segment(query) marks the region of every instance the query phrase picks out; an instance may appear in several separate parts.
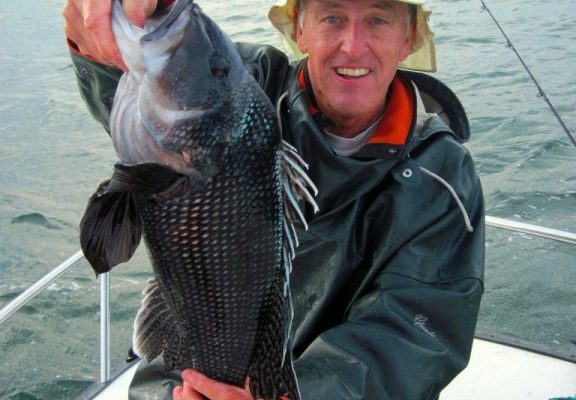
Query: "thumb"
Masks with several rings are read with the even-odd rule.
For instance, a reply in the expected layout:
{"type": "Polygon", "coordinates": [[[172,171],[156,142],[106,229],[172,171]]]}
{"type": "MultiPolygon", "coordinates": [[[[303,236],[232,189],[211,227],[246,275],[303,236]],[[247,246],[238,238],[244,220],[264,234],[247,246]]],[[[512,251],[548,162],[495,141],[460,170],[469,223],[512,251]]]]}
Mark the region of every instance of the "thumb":
{"type": "Polygon", "coordinates": [[[130,22],[140,27],[144,26],[146,19],[152,15],[156,9],[158,4],[158,0],[123,0],[122,5],[123,10],[125,15],[130,22]]]}

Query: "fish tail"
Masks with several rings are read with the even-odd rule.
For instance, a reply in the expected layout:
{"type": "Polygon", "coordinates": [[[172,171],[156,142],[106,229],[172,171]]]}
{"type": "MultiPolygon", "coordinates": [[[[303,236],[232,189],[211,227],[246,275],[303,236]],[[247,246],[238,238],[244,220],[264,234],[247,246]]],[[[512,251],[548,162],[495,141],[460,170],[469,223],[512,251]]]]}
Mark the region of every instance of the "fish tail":
{"type": "Polygon", "coordinates": [[[269,400],[299,400],[300,396],[295,373],[293,367],[291,354],[288,354],[285,358],[284,362],[280,369],[269,369],[276,367],[268,362],[256,365],[252,373],[249,377],[250,389],[253,398],[269,400]]]}
{"type": "Polygon", "coordinates": [[[296,376],[293,368],[290,338],[289,340],[291,322],[293,313],[290,292],[285,293],[286,280],[284,274],[282,274],[271,298],[275,299],[273,307],[265,312],[266,318],[264,322],[266,330],[258,348],[257,348],[248,374],[251,392],[254,398],[269,400],[299,400],[300,396],[296,376]]]}

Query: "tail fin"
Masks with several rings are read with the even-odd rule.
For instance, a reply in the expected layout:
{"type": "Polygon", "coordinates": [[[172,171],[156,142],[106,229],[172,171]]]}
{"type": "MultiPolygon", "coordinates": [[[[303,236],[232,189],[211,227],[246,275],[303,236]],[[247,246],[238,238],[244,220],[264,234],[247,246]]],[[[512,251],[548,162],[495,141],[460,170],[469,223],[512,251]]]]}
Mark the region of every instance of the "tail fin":
{"type": "Polygon", "coordinates": [[[270,362],[257,365],[250,377],[250,391],[254,399],[277,400],[299,400],[300,396],[295,373],[293,367],[291,353],[285,357],[284,363],[278,373],[274,372],[278,370],[272,368],[278,367],[270,362]]]}
{"type": "Polygon", "coordinates": [[[261,319],[265,328],[263,339],[255,353],[249,373],[250,390],[254,398],[269,400],[283,400],[287,398],[291,400],[300,400],[300,395],[292,362],[291,345],[289,337],[292,317],[292,307],[290,293],[285,294],[284,289],[287,284],[284,273],[280,273],[278,284],[274,289],[274,306],[264,312],[261,319]]]}

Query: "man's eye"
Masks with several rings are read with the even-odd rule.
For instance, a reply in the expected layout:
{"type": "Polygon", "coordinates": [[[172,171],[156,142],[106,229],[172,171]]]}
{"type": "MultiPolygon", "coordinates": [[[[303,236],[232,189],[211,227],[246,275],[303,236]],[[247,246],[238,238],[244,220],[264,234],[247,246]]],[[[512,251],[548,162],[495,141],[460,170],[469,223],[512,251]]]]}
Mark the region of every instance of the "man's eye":
{"type": "Polygon", "coordinates": [[[372,17],[370,20],[370,24],[375,25],[385,25],[389,23],[386,19],[379,17],[372,17]]]}
{"type": "Polygon", "coordinates": [[[339,18],[335,16],[327,16],[321,21],[328,24],[336,24],[340,22],[340,18],[339,18]]]}

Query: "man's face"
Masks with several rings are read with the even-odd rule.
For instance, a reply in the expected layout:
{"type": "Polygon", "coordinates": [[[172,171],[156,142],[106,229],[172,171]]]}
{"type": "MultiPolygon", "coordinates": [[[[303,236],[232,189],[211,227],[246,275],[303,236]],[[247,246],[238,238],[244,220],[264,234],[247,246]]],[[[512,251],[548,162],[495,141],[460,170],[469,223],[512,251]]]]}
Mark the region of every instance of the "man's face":
{"type": "Polygon", "coordinates": [[[300,50],[309,56],[308,66],[315,97],[322,112],[336,123],[336,133],[345,136],[352,136],[364,129],[380,115],[384,108],[388,87],[395,74],[398,64],[409,55],[413,36],[413,29],[409,26],[408,11],[406,4],[391,0],[306,0],[303,12],[303,25],[297,27],[297,42],[300,50]]]}

